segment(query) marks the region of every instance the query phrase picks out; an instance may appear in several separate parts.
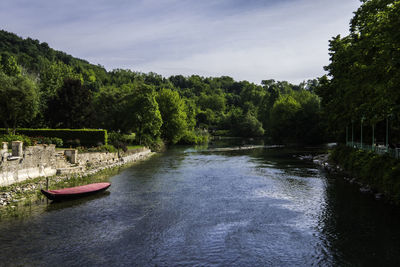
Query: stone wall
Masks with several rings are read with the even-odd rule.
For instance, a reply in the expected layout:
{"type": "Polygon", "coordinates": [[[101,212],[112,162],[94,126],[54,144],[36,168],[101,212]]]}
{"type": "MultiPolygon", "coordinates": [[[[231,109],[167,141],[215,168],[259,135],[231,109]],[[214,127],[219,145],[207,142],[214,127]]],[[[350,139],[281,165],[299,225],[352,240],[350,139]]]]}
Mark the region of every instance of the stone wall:
{"type": "Polygon", "coordinates": [[[30,146],[22,150],[22,144],[10,155],[6,149],[1,150],[0,173],[0,186],[4,186],[41,176],[51,176],[56,174],[56,156],[55,145],[50,145],[30,146]]]}
{"type": "Polygon", "coordinates": [[[87,172],[93,173],[98,171],[107,167],[119,166],[124,164],[142,159],[151,154],[151,151],[147,148],[141,148],[120,153],[98,152],[78,153],[73,149],[68,149],[64,151],[55,151],[55,145],[40,145],[27,147],[23,150],[21,142],[13,142],[13,153],[8,153],[7,145],[3,143],[3,148],[0,152],[0,186],[6,186],[11,184],[38,177],[58,175],[71,175],[79,173],[83,174],[87,172]]]}

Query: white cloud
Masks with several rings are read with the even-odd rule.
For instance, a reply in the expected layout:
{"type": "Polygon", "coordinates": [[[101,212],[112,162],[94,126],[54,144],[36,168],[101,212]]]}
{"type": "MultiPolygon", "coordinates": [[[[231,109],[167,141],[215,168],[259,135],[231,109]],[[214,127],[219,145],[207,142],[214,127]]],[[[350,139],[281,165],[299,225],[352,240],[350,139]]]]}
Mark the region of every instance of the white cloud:
{"type": "Polygon", "coordinates": [[[180,1],[174,0],[162,1],[148,0],[134,1],[118,0],[118,3],[106,1],[38,1],[24,7],[22,0],[10,3],[4,1],[0,6],[0,22],[6,30],[47,42],[52,46],[78,57],[86,59],[96,64],[101,64],[108,68],[130,68],[134,70],[147,72],[152,71],[168,76],[174,74],[213,76],[228,75],[240,80],[244,79],[259,83],[263,79],[287,80],[296,83],[309,78],[314,78],[323,74],[323,66],[328,64],[328,40],[338,34],[347,34],[348,25],[353,12],[360,4],[358,0],[335,0],[241,1],[220,0],[216,1],[180,1]]]}

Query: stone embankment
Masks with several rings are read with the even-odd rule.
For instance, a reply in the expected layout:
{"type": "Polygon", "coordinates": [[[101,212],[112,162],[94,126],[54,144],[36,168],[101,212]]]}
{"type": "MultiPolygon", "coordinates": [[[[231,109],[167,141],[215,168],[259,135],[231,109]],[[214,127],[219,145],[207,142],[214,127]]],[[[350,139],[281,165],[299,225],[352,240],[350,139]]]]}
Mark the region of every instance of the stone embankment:
{"type": "Polygon", "coordinates": [[[101,152],[96,152],[78,153],[78,151],[73,149],[61,150],[56,150],[54,145],[45,145],[28,147],[22,149],[22,142],[13,142],[13,152],[9,154],[5,144],[1,150],[0,173],[0,186],[4,186],[5,190],[0,193],[0,206],[5,206],[21,200],[21,195],[38,191],[42,188],[46,188],[46,181],[43,179],[33,179],[43,177],[51,177],[51,183],[57,183],[70,176],[87,176],[92,175],[102,170],[109,169],[145,159],[153,154],[149,148],[140,148],[119,153],[101,152]]]}

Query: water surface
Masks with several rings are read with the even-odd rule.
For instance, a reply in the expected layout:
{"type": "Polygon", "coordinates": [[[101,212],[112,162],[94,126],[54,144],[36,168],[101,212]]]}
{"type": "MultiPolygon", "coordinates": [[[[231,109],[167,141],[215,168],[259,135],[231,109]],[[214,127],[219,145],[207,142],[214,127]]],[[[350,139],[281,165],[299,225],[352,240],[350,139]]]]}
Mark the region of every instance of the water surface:
{"type": "Polygon", "coordinates": [[[374,200],[369,196],[359,193],[358,189],[346,183],[339,177],[330,177],[310,161],[300,160],[295,156],[317,152],[313,149],[264,148],[259,147],[254,149],[238,150],[179,148],[171,150],[132,167],[110,179],[112,185],[108,192],[93,197],[41,207],[27,218],[6,220],[0,223],[0,265],[11,266],[248,266],[335,266],[400,265],[400,216],[398,208],[374,200]]]}

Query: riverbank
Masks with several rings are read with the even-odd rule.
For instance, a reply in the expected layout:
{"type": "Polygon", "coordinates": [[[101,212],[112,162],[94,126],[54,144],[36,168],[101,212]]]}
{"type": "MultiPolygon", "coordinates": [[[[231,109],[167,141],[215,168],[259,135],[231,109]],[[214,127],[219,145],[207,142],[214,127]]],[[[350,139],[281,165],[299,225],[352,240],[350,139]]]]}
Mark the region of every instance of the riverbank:
{"type": "Polygon", "coordinates": [[[139,152],[121,157],[119,161],[95,166],[77,169],[77,172],[70,174],[66,173],[49,177],[41,177],[21,182],[6,186],[0,187],[0,216],[3,211],[17,208],[19,206],[29,205],[35,202],[40,202],[46,198],[41,194],[40,189],[45,188],[49,185],[49,189],[55,189],[65,187],[71,187],[90,183],[107,181],[110,176],[114,175],[140,161],[147,159],[155,154],[149,150],[139,151],[139,152]]]}
{"type": "Polygon", "coordinates": [[[339,145],[332,150],[329,155],[329,158],[325,158],[318,163],[329,171],[336,171],[342,173],[345,180],[352,184],[356,184],[360,187],[360,192],[371,194],[377,199],[385,199],[394,204],[400,205],[400,161],[387,155],[379,155],[372,152],[363,151],[342,145],[339,145]]]}

